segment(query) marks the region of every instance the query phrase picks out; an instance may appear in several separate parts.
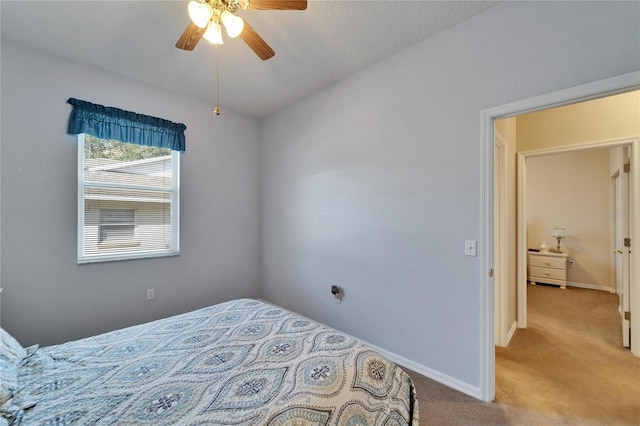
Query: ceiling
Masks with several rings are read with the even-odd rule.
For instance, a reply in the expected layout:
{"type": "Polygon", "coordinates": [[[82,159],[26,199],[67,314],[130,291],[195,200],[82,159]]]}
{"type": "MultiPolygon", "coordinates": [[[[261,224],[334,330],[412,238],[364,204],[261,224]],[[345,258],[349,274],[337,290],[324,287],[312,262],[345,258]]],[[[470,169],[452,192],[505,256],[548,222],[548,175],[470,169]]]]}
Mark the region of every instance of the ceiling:
{"type": "MultiPolygon", "coordinates": [[[[388,0],[366,1],[339,1],[309,0],[307,11],[242,11],[238,12],[276,52],[275,58],[261,61],[240,38],[230,39],[224,35],[224,45],[220,46],[220,105],[222,112],[227,108],[258,118],[267,116],[323,87],[327,86],[479,13],[495,5],[497,1],[410,1],[388,0]]],[[[162,88],[209,102],[213,105],[215,93],[215,47],[202,39],[194,51],[188,52],[175,48],[175,43],[189,23],[186,1],[117,1],[1,0],[0,5],[2,37],[162,88]]]]}

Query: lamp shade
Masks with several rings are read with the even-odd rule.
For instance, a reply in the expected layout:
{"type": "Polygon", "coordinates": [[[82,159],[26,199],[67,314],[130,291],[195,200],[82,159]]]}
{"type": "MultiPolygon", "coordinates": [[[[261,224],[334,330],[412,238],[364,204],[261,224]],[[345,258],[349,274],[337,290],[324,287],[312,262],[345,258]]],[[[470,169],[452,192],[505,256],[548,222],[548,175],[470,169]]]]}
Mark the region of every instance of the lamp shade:
{"type": "Polygon", "coordinates": [[[221,27],[219,23],[211,21],[208,26],[206,31],[203,37],[213,44],[223,44],[222,34],[221,31],[221,27]]]}
{"type": "Polygon", "coordinates": [[[229,37],[234,38],[238,36],[242,33],[244,26],[244,21],[239,17],[225,10],[221,15],[221,19],[226,29],[227,33],[229,37]]]}
{"type": "Polygon", "coordinates": [[[207,4],[195,0],[191,0],[188,5],[188,10],[189,16],[193,23],[200,28],[206,28],[213,13],[212,8],[207,4]]]}
{"type": "Polygon", "coordinates": [[[553,237],[558,239],[566,238],[567,236],[566,230],[565,228],[557,227],[555,229],[554,227],[553,237]]]}

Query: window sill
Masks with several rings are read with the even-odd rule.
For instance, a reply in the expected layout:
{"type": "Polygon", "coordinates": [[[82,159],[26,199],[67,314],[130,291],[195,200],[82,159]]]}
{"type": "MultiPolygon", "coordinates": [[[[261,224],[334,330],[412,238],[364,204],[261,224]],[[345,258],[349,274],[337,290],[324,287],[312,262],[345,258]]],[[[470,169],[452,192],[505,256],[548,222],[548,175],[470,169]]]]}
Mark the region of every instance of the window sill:
{"type": "Polygon", "coordinates": [[[180,254],[179,250],[162,250],[164,251],[140,252],[134,252],[104,255],[91,255],[79,257],[77,261],[78,264],[85,264],[116,261],[131,260],[165,257],[177,256],[180,254]]]}

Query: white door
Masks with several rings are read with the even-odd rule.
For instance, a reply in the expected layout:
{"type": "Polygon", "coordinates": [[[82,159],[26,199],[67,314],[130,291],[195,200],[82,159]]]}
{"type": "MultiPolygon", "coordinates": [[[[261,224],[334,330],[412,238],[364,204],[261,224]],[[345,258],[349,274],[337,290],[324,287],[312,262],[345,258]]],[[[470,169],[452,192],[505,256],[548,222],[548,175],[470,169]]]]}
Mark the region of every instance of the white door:
{"type": "Polygon", "coordinates": [[[629,173],[621,171],[616,177],[615,194],[615,207],[616,247],[614,251],[616,258],[616,283],[619,290],[620,303],[619,308],[621,316],[623,346],[630,347],[630,322],[627,318],[625,313],[630,312],[630,247],[625,247],[625,239],[628,239],[630,235],[630,221],[631,219],[629,197],[629,173]]]}

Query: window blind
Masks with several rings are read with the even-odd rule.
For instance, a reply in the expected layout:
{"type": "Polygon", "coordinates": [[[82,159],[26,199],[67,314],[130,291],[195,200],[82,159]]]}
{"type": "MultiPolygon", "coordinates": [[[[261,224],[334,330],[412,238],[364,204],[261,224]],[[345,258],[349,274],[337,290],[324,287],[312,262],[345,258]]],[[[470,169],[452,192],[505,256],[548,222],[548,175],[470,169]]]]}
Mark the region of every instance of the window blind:
{"type": "Polygon", "coordinates": [[[85,134],[79,137],[81,146],[80,171],[79,217],[81,217],[78,261],[82,263],[89,262],[172,255],[178,253],[177,170],[178,152],[165,148],[149,147],[110,140],[104,140],[85,134]]]}

